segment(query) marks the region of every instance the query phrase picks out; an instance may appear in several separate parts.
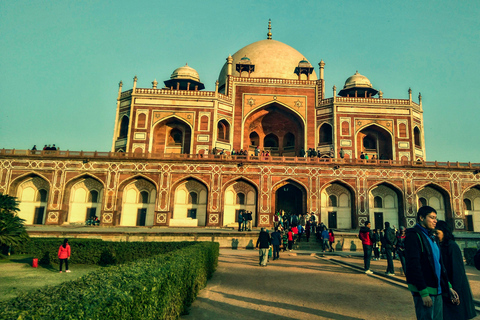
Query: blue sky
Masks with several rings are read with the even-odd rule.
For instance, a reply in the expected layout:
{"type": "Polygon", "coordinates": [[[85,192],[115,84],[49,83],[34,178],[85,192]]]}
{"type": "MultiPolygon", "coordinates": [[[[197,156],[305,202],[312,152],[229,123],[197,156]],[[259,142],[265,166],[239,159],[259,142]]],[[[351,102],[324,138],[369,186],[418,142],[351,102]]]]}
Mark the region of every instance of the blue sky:
{"type": "Polygon", "coordinates": [[[286,43],[299,51],[318,69],[318,61],[325,60],[326,97],[331,97],[333,84],[342,89],[346,79],[357,71],[369,78],[375,88],[383,91],[385,98],[408,98],[408,87],[412,88],[415,102],[420,91],[423,102],[427,159],[443,161],[480,162],[480,152],[477,129],[480,120],[477,79],[480,74],[480,0],[450,1],[241,1],[25,1],[0,1],[0,93],[1,99],[0,148],[26,149],[54,143],[64,150],[110,151],[111,147],[119,81],[123,80],[125,90],[132,88],[134,75],[138,77],[138,87],[150,87],[155,78],[161,84],[170,77],[171,71],[187,63],[197,70],[207,90],[214,90],[214,83],[228,55],[253,42],[266,38],[268,19],[272,19],[273,39],[286,43]]]}

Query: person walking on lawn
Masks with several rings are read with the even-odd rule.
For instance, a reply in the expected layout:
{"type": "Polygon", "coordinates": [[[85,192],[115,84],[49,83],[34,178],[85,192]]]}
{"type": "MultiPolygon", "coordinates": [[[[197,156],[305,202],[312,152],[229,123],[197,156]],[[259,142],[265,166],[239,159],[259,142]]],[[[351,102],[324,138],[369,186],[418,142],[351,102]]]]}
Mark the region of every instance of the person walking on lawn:
{"type": "Polygon", "coordinates": [[[58,256],[60,260],[60,265],[59,270],[61,274],[62,272],[62,268],[64,262],[65,264],[65,272],[69,273],[70,271],[68,268],[68,259],[70,259],[71,251],[71,249],[68,243],[68,239],[64,239],[64,241],[62,245],[60,247],[58,252],[58,256]]]}

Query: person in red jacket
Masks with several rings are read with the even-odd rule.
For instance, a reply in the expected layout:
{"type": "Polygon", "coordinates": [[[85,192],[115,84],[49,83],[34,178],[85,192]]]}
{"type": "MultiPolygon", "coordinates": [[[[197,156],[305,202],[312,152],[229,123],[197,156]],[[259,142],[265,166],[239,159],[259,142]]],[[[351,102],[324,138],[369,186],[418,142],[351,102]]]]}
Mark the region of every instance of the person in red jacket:
{"type": "Polygon", "coordinates": [[[329,232],[329,240],[330,248],[330,252],[333,252],[334,251],[334,247],[333,246],[335,241],[335,237],[334,233],[332,229],[330,229],[329,232]]]}
{"type": "Polygon", "coordinates": [[[370,262],[372,254],[372,242],[373,234],[370,228],[372,226],[371,225],[370,221],[366,221],[365,226],[360,228],[359,234],[359,238],[361,239],[363,247],[364,255],[364,266],[365,272],[366,274],[370,274],[374,273],[370,270],[370,262]]]}
{"type": "Polygon", "coordinates": [[[64,241],[62,245],[60,247],[58,252],[58,256],[60,260],[60,273],[62,273],[62,270],[63,262],[65,262],[65,272],[70,272],[70,270],[68,268],[68,258],[69,260],[71,254],[71,250],[69,245],[68,243],[68,239],[64,239],[64,241]]]}

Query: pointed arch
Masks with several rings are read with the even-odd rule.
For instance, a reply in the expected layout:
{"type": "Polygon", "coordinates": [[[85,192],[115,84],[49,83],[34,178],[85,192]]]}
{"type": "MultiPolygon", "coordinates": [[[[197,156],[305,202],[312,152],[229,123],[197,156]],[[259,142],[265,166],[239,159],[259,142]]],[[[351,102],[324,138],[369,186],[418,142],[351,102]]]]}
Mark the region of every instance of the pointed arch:
{"type": "Polygon", "coordinates": [[[164,153],[189,154],[192,149],[193,143],[192,135],[193,133],[193,126],[186,120],[176,115],[170,115],[155,122],[152,126],[150,138],[149,151],[153,153],[164,153]]]}
{"type": "Polygon", "coordinates": [[[185,223],[190,223],[189,226],[207,226],[208,209],[208,205],[210,194],[209,184],[203,180],[193,175],[186,176],[188,177],[183,177],[169,188],[171,189],[169,204],[172,209],[171,214],[169,217],[169,225],[172,226],[185,225],[185,223]]]}
{"type": "Polygon", "coordinates": [[[323,184],[320,190],[321,213],[320,214],[319,221],[323,222],[327,225],[337,225],[337,228],[342,229],[353,229],[357,227],[356,202],[356,193],[354,188],[348,183],[340,179],[333,179],[323,184]],[[336,207],[334,202],[330,202],[330,196],[334,194],[337,198],[336,207]],[[346,190],[348,194],[346,194],[341,190],[346,190]]]}
{"type": "Polygon", "coordinates": [[[48,183],[49,189],[50,190],[51,188],[51,184],[49,180],[45,176],[40,173],[35,172],[31,171],[31,172],[26,173],[19,176],[12,180],[12,181],[9,185],[8,191],[8,195],[15,197],[16,197],[17,191],[18,186],[22,183],[27,179],[29,178],[38,177],[42,179],[47,183],[48,183]]]}
{"type": "Polygon", "coordinates": [[[105,198],[105,185],[103,181],[95,175],[88,173],[83,173],[68,180],[65,184],[63,199],[62,203],[67,210],[62,222],[66,222],[83,223],[94,216],[101,217],[103,205],[103,201],[105,198]],[[95,203],[92,196],[91,191],[96,191],[98,195],[95,203]]]}
{"type": "Polygon", "coordinates": [[[454,220],[451,203],[451,197],[449,191],[442,186],[434,182],[428,182],[417,188],[415,192],[418,202],[418,198],[423,196],[428,200],[428,205],[434,208],[437,212],[437,220],[445,220],[450,226],[454,231],[454,220]],[[434,195],[435,191],[439,193],[443,197],[443,202],[434,195]],[[427,188],[433,188],[433,195],[424,194],[429,192],[427,188]]]}
{"type": "Polygon", "coordinates": [[[230,140],[230,130],[231,126],[229,122],[226,119],[222,118],[224,119],[220,119],[217,123],[217,139],[220,141],[225,142],[229,142],[230,140]]]}
{"type": "Polygon", "coordinates": [[[19,210],[16,215],[25,220],[25,224],[31,225],[32,224],[45,224],[47,214],[46,210],[49,199],[50,184],[49,181],[42,176],[31,172],[20,176],[13,180],[9,190],[9,194],[14,197],[16,197],[19,202],[19,210]]]}
{"type": "Polygon", "coordinates": [[[359,128],[355,134],[356,155],[359,159],[362,152],[368,154],[370,158],[375,155],[377,159],[394,159],[395,152],[394,137],[392,133],[389,129],[377,123],[370,123],[360,128],[359,128]]]}
{"type": "Polygon", "coordinates": [[[465,220],[465,227],[466,231],[472,231],[476,232],[480,231],[480,184],[476,184],[469,187],[464,190],[461,196],[462,202],[463,212],[465,220]]]}
{"type": "Polygon", "coordinates": [[[118,130],[118,135],[117,139],[123,139],[127,138],[129,126],[129,116],[127,115],[123,115],[120,121],[119,132],[118,130]]]}
{"type": "Polygon", "coordinates": [[[413,131],[414,133],[414,143],[416,148],[422,148],[421,132],[418,126],[415,126],[413,131]]]}
{"type": "Polygon", "coordinates": [[[325,122],[320,125],[319,130],[319,141],[318,145],[329,145],[333,143],[333,128],[331,124],[327,122],[325,122]]]}
{"type": "Polygon", "coordinates": [[[387,181],[379,181],[370,187],[368,191],[369,207],[370,217],[368,218],[372,221],[375,228],[379,228],[379,224],[383,229],[383,223],[388,221],[393,226],[394,224],[397,228],[401,226],[407,227],[407,220],[404,212],[405,202],[404,204],[405,199],[404,192],[397,186],[387,181]],[[382,202],[382,207],[377,207],[375,201],[376,197],[380,197],[382,202]],[[381,188],[382,186],[392,191],[382,190],[375,192],[376,188],[381,188]],[[394,198],[390,198],[395,194],[394,198]],[[381,212],[381,218],[379,217],[381,212]]]}
{"type": "Polygon", "coordinates": [[[242,120],[242,138],[240,148],[250,147],[253,152],[252,141],[256,144],[257,139],[252,139],[251,135],[254,131],[258,138],[258,145],[261,149],[270,148],[271,155],[294,155],[298,153],[301,147],[305,147],[306,131],[306,127],[305,120],[297,111],[292,109],[281,102],[268,102],[248,112],[242,120]],[[293,150],[290,146],[284,149],[284,137],[288,132],[292,133],[295,139],[293,150]],[[284,124],[279,127],[278,123],[284,124]],[[271,139],[266,137],[274,137],[271,139]]]}
{"type": "Polygon", "coordinates": [[[297,180],[293,178],[286,178],[279,181],[272,186],[271,209],[272,213],[282,210],[287,213],[294,214],[303,214],[307,212],[308,204],[307,205],[308,193],[308,189],[302,182],[297,180]]]}
{"type": "Polygon", "coordinates": [[[234,225],[239,211],[252,211],[252,222],[255,227],[258,222],[258,195],[259,193],[257,185],[252,181],[242,176],[243,177],[237,177],[230,180],[223,185],[222,190],[221,206],[223,209],[223,215],[220,219],[221,225],[234,225]],[[244,203],[237,203],[238,194],[243,194],[244,203]]]}

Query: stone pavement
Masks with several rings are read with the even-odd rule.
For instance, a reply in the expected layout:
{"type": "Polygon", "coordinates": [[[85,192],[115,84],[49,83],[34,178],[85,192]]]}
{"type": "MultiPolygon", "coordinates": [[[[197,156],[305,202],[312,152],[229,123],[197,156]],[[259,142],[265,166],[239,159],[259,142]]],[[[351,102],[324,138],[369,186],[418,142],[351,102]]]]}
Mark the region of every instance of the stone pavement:
{"type": "Polygon", "coordinates": [[[414,319],[414,310],[412,297],[407,290],[390,284],[359,272],[313,255],[281,253],[281,259],[271,262],[264,268],[258,266],[258,250],[240,250],[222,249],[219,259],[219,266],[206,288],[202,290],[190,310],[190,314],[182,317],[181,319],[306,319],[414,319]]]}
{"type": "MultiPolygon", "coordinates": [[[[283,253],[278,261],[270,261],[266,268],[258,267],[258,250],[241,250],[221,249],[218,269],[192,305],[189,313],[180,319],[226,319],[230,320],[257,319],[415,319],[413,301],[410,293],[402,283],[403,278],[398,271],[395,278],[400,281],[390,282],[391,277],[384,276],[386,260],[372,261],[372,268],[376,274],[369,276],[360,271],[363,265],[363,252],[318,253],[301,250],[283,253]]],[[[467,271],[475,298],[480,292],[480,272],[467,266],[467,271]]],[[[399,261],[395,260],[396,272],[400,267],[399,261]]]]}

